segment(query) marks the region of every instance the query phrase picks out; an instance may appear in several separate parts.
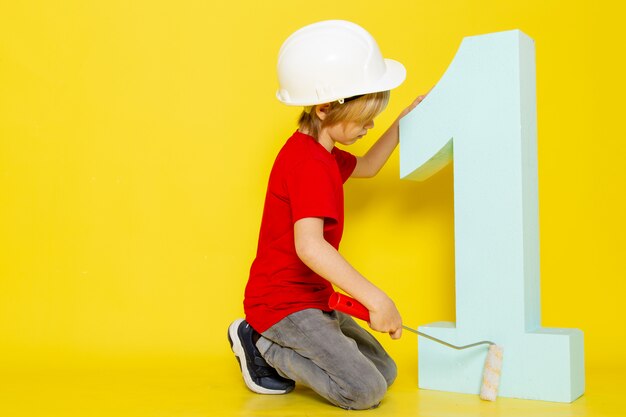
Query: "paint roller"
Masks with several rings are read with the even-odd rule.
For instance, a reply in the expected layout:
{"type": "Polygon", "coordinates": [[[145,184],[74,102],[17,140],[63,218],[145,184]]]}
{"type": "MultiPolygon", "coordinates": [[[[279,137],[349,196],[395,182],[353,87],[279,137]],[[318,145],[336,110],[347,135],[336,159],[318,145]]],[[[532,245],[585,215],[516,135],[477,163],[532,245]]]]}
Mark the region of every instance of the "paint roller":
{"type": "MultiPolygon", "coordinates": [[[[457,346],[436,338],[412,328],[402,325],[404,329],[438,343],[453,349],[460,350],[466,349],[482,345],[489,345],[488,351],[484,366],[483,375],[480,393],[480,398],[484,400],[495,401],[497,396],[499,385],[502,366],[503,355],[503,351],[502,347],[490,341],[483,341],[461,346],[457,346]]],[[[368,322],[370,321],[369,310],[358,301],[344,294],[336,292],[329,298],[329,307],[368,322]]]]}

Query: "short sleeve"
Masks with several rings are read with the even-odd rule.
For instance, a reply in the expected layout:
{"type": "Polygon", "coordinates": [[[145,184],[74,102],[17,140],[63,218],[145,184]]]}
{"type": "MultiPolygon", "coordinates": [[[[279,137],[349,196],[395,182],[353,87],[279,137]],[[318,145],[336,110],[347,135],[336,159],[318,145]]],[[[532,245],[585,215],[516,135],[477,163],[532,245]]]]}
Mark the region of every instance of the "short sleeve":
{"type": "MultiPolygon", "coordinates": [[[[291,170],[287,176],[287,190],[290,203],[293,224],[302,218],[313,217],[330,218],[336,220],[339,218],[339,212],[337,193],[337,185],[338,179],[333,180],[333,174],[328,164],[316,159],[309,159],[299,164],[291,170]]],[[[334,176],[336,179],[336,170],[334,176]]]]}
{"type": "Polygon", "coordinates": [[[348,152],[334,147],[332,153],[338,165],[341,176],[344,183],[347,181],[352,174],[357,164],[357,160],[355,156],[348,152]]]}

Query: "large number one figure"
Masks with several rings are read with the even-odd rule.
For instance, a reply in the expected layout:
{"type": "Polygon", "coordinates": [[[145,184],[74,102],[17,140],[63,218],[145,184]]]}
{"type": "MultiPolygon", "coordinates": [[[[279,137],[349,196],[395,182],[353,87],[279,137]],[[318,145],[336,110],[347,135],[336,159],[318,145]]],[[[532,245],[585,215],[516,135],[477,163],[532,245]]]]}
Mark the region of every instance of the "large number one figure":
{"type": "MultiPolygon", "coordinates": [[[[504,347],[504,360],[500,389],[500,396],[564,402],[571,402],[584,393],[583,333],[578,329],[542,328],[540,322],[539,248],[536,124],[535,59],[533,39],[516,30],[465,38],[444,76],[418,108],[403,119],[400,127],[401,177],[421,181],[432,175],[452,160],[454,168],[455,267],[456,275],[456,323],[441,322],[422,326],[419,330],[458,345],[488,339],[504,347]]],[[[419,352],[419,388],[478,394],[486,349],[479,348],[457,351],[420,337],[419,352]]],[[[576,285],[576,278],[572,277],[568,285],[576,285]]]]}

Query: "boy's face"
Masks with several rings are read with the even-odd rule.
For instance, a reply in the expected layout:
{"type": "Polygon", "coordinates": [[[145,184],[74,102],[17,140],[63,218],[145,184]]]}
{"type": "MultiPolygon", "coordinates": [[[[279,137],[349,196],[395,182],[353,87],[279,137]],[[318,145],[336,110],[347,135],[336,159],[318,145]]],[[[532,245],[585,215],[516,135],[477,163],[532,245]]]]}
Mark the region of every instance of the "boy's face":
{"type": "Polygon", "coordinates": [[[368,130],[374,127],[374,121],[371,120],[367,122],[361,122],[349,121],[335,124],[335,125],[328,127],[328,134],[332,139],[335,142],[345,145],[351,145],[367,134],[368,130]]]}

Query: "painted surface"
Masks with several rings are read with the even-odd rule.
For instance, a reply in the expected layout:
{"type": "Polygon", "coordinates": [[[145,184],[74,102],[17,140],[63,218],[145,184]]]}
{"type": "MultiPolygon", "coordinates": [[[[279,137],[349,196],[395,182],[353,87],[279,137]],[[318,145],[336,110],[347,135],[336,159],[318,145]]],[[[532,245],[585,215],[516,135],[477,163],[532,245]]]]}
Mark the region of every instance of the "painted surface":
{"type": "MultiPolygon", "coordinates": [[[[540,321],[539,252],[536,99],[535,92],[535,53],[533,40],[518,30],[465,38],[446,73],[422,104],[401,122],[400,169],[402,178],[421,181],[426,179],[453,160],[454,172],[455,263],[456,283],[456,323],[445,322],[423,325],[420,330],[455,344],[465,344],[480,340],[491,340],[504,347],[504,362],[499,396],[566,402],[571,402],[584,393],[583,333],[578,329],[542,328],[540,321]]],[[[481,347],[470,351],[454,351],[420,337],[419,344],[419,384],[421,388],[478,394],[486,349],[481,347]]]]}

